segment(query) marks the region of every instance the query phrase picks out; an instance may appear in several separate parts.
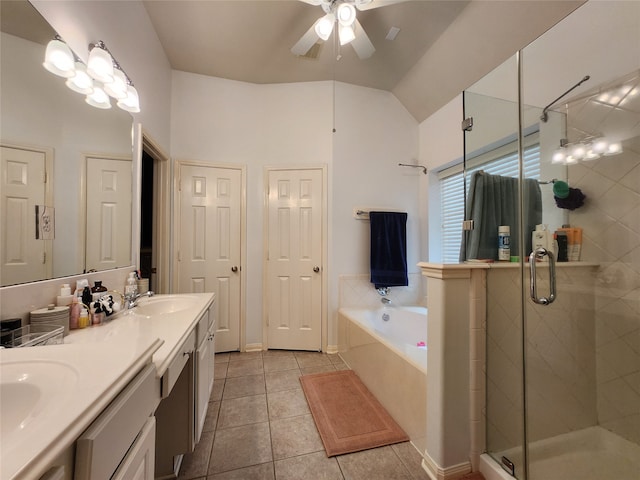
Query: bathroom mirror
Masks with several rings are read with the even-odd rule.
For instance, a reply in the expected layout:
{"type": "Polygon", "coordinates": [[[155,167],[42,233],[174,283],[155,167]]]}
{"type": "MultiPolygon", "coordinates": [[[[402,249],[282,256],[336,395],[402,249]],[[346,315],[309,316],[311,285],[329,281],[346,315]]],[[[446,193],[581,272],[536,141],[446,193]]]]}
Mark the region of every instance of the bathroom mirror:
{"type": "Polygon", "coordinates": [[[0,286],[41,280],[124,266],[131,264],[131,188],[125,189],[126,212],[118,212],[117,225],[123,229],[112,233],[110,238],[95,237],[87,243],[87,230],[90,234],[107,222],[115,223],[113,218],[109,219],[110,205],[99,196],[93,186],[97,172],[113,171],[95,166],[107,162],[120,166],[123,181],[131,182],[132,134],[132,116],[116,107],[106,110],[94,108],[85,102],[85,96],[68,89],[64,79],[49,72],[42,66],[47,43],[57,34],[28,1],[0,2],[1,33],[0,52],[1,92],[1,121],[0,140],[2,144],[3,174],[7,182],[21,183],[25,181],[35,189],[26,195],[21,191],[16,193],[6,185],[2,186],[3,238],[0,286]],[[36,230],[36,204],[40,213],[46,206],[52,228],[46,235],[36,230]],[[42,178],[29,178],[31,167],[22,169],[27,164],[46,171],[46,183],[42,184],[42,178]],[[19,271],[24,258],[42,264],[28,271],[19,271]],[[115,250],[110,241],[126,245],[117,256],[109,254],[115,250]],[[108,261],[100,262],[86,259],[91,255],[97,255],[108,261]]]}

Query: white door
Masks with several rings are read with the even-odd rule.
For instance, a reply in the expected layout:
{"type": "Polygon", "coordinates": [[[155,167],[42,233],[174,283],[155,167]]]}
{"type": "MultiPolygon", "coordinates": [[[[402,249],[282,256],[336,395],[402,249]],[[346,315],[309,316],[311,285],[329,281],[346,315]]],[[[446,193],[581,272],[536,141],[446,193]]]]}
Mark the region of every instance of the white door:
{"type": "Polygon", "coordinates": [[[91,157],[86,157],[86,235],[85,270],[102,270],[131,265],[131,223],[132,163],[130,159],[122,159],[91,157]]]}
{"type": "Polygon", "coordinates": [[[287,170],[272,170],[268,171],[267,283],[265,287],[267,298],[267,323],[268,347],[274,349],[311,350],[320,351],[322,344],[322,296],[323,182],[323,169],[287,170]]]}
{"type": "Polygon", "coordinates": [[[215,292],[214,314],[217,318],[216,351],[221,352],[238,350],[240,345],[241,263],[242,174],[242,169],[199,165],[180,164],[179,170],[180,186],[180,204],[177,224],[179,229],[178,252],[178,280],[177,293],[215,292]]]}
{"type": "Polygon", "coordinates": [[[1,227],[2,263],[0,273],[0,285],[7,285],[45,279],[51,277],[51,255],[46,253],[51,251],[50,240],[38,240],[36,234],[36,205],[45,205],[46,175],[46,152],[1,146],[1,227]]]}

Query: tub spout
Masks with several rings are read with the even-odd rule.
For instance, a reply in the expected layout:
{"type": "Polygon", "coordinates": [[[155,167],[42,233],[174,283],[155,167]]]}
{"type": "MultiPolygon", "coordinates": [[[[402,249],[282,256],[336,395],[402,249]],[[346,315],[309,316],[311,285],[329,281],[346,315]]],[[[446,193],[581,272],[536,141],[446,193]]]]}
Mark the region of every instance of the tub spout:
{"type": "Polygon", "coordinates": [[[382,297],[384,298],[381,298],[381,301],[385,306],[391,304],[392,300],[386,297],[382,297]]]}

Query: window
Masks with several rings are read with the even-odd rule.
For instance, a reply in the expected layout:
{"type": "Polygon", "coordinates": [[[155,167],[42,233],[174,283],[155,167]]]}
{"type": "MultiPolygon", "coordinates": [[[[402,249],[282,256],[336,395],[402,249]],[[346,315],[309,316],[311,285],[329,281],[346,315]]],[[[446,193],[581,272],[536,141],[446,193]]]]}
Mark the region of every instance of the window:
{"type": "MultiPolygon", "coordinates": [[[[464,189],[463,167],[461,164],[440,172],[441,221],[442,225],[441,237],[442,247],[442,262],[447,263],[458,263],[462,236],[462,223],[464,219],[464,197],[466,193],[464,189]]],[[[469,160],[467,170],[469,180],[474,172],[481,170],[489,174],[513,177],[518,177],[518,160],[517,143],[513,142],[509,144],[469,160]]],[[[540,179],[540,147],[536,135],[527,136],[528,143],[535,142],[524,148],[524,178],[540,179]]]]}

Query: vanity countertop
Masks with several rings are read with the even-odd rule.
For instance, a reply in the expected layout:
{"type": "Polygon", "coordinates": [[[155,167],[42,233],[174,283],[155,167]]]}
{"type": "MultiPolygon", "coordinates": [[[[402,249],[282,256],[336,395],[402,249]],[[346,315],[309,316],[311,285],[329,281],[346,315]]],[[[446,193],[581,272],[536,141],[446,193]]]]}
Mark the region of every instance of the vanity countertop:
{"type": "MultiPolygon", "coordinates": [[[[214,299],[214,293],[183,295],[190,300],[177,311],[166,311],[145,315],[144,308],[121,312],[118,316],[102,325],[74,331],[64,338],[64,344],[28,348],[0,349],[0,367],[5,378],[0,378],[2,385],[2,434],[0,438],[0,479],[38,479],[55,458],[71,446],[78,437],[145,365],[153,362],[160,379],[184,341],[195,327],[199,318],[210,306],[214,299]],[[19,413],[18,418],[7,417],[9,409],[19,413]],[[32,400],[22,402],[24,395],[32,400]],[[21,402],[10,402],[18,397],[21,402]]],[[[147,302],[141,301],[140,306],[180,297],[180,295],[158,295],[147,302]]]]}

